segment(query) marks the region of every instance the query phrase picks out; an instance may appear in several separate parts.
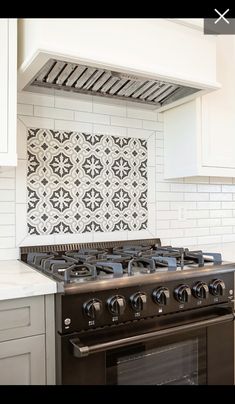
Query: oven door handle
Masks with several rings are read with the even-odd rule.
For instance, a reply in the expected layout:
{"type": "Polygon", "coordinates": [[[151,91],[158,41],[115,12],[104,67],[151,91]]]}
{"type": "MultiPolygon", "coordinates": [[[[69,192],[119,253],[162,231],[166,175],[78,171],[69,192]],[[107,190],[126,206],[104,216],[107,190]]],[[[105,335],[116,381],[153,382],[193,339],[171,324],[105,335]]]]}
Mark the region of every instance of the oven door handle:
{"type": "Polygon", "coordinates": [[[215,325],[235,320],[234,319],[234,314],[232,313],[221,316],[219,316],[213,319],[204,320],[192,323],[165,329],[125,338],[107,342],[105,342],[89,346],[83,344],[78,337],[70,339],[70,343],[72,344],[73,352],[73,356],[77,358],[81,358],[92,354],[129,345],[146,341],[162,337],[167,337],[179,333],[190,331],[204,327],[215,325]]]}

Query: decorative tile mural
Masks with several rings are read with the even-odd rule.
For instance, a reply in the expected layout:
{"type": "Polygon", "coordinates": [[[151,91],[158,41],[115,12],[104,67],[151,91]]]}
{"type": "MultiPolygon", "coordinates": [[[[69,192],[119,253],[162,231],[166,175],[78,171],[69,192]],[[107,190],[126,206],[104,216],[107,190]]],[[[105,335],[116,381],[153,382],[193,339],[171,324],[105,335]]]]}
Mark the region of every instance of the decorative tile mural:
{"type": "Polygon", "coordinates": [[[147,229],[147,140],[98,134],[59,131],[40,129],[28,129],[28,167],[27,176],[28,198],[28,209],[27,213],[28,233],[32,235],[39,235],[59,233],[80,233],[96,231],[102,232],[147,229]]]}

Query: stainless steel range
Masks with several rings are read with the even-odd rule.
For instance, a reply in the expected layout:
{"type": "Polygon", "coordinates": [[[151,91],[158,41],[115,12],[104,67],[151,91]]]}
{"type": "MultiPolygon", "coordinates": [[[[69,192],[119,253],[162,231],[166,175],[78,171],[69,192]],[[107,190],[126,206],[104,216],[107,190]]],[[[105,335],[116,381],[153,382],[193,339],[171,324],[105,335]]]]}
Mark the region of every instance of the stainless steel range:
{"type": "Polygon", "coordinates": [[[56,310],[57,384],[234,384],[234,329],[233,322],[234,276],[235,264],[223,262],[220,253],[211,253],[167,246],[162,246],[159,239],[142,240],[28,247],[21,247],[21,258],[36,269],[58,282],[58,292],[55,303],[56,310]]]}

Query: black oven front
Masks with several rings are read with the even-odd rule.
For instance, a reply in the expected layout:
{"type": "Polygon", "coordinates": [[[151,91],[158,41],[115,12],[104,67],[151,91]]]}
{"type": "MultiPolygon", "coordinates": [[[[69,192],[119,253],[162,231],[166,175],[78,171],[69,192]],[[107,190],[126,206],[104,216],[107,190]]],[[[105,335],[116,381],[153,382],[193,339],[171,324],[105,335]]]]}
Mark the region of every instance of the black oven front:
{"type": "Polygon", "coordinates": [[[157,318],[139,320],[125,324],[64,335],[57,334],[57,384],[95,385],[93,384],[109,385],[232,385],[234,381],[234,317],[232,305],[228,304],[219,304],[212,307],[207,307],[174,314],[170,314],[157,318]]]}

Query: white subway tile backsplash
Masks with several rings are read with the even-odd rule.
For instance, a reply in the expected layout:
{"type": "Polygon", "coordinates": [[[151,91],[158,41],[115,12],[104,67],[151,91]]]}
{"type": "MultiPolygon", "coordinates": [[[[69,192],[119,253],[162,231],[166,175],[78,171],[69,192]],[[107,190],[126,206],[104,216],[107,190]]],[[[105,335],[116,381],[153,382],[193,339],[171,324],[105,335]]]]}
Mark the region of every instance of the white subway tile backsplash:
{"type": "Polygon", "coordinates": [[[3,189],[7,190],[11,189],[11,190],[15,189],[15,179],[13,178],[1,178],[0,176],[0,190],[4,190],[3,189]]]}
{"type": "Polygon", "coordinates": [[[232,226],[226,226],[224,227],[221,226],[217,227],[211,227],[210,229],[210,233],[214,235],[219,234],[217,235],[222,234],[220,235],[224,234],[228,234],[233,233],[233,229],[232,226]]]}
{"type": "Polygon", "coordinates": [[[126,117],[127,113],[126,101],[114,100],[114,99],[107,101],[103,99],[105,98],[99,97],[94,97],[93,100],[93,112],[98,113],[104,114],[111,115],[126,117]]]}
{"type": "Polygon", "coordinates": [[[110,118],[108,115],[93,113],[83,112],[79,111],[75,111],[75,113],[74,117],[75,121],[87,122],[91,123],[106,124],[108,125],[110,122],[110,118]]]}
{"type": "Polygon", "coordinates": [[[15,202],[0,202],[0,213],[14,213],[15,211],[15,202]]]}
{"type": "Polygon", "coordinates": [[[166,244],[171,244],[172,246],[179,247],[183,246],[185,247],[189,247],[189,246],[197,244],[197,238],[195,237],[176,237],[178,238],[173,238],[169,241],[171,242],[166,244]]]}
{"type": "Polygon", "coordinates": [[[18,160],[18,164],[16,168],[16,203],[26,203],[27,201],[27,161],[25,160],[18,160]]]}
{"type": "Polygon", "coordinates": [[[156,139],[164,139],[164,133],[161,131],[155,131],[156,139]]]}
{"type": "Polygon", "coordinates": [[[230,218],[223,218],[221,219],[222,225],[223,226],[235,226],[235,217],[231,218],[233,217],[228,217],[230,218]]]}
{"type": "Polygon", "coordinates": [[[178,211],[170,210],[162,210],[157,212],[157,219],[160,220],[164,220],[177,219],[178,217],[178,211]]]}
{"type": "Polygon", "coordinates": [[[225,234],[227,235],[222,235],[222,242],[231,242],[235,241],[235,234],[225,234]]]}
{"type": "Polygon", "coordinates": [[[0,190],[0,201],[6,202],[10,202],[15,200],[15,190],[0,190]]]}
{"type": "Polygon", "coordinates": [[[73,121],[55,120],[54,123],[54,129],[58,130],[62,130],[87,132],[89,133],[92,132],[92,124],[90,123],[81,122],[73,121]]]}
{"type": "Polygon", "coordinates": [[[158,231],[160,229],[169,229],[170,225],[170,221],[166,220],[157,220],[156,223],[156,230],[158,231]]]}
{"type": "Polygon", "coordinates": [[[156,210],[157,212],[170,210],[170,202],[163,202],[157,201],[156,204],[156,210]]]}
{"type": "Polygon", "coordinates": [[[224,217],[228,217],[226,218],[230,217],[230,219],[233,215],[233,211],[231,210],[226,210],[221,209],[217,210],[211,210],[210,212],[210,216],[211,218],[222,217],[220,218],[224,217]]]}
{"type": "Polygon", "coordinates": [[[17,97],[18,103],[20,103],[32,105],[40,105],[49,107],[53,107],[54,105],[54,95],[48,95],[23,91],[23,92],[18,93],[18,99],[17,97]]]}
{"type": "Polygon", "coordinates": [[[208,227],[202,228],[204,227],[200,227],[196,228],[197,227],[190,229],[191,228],[185,229],[185,236],[190,237],[198,237],[203,236],[210,235],[210,228],[208,227]]]}
{"type": "Polygon", "coordinates": [[[221,219],[219,218],[208,218],[204,219],[198,219],[197,222],[198,227],[207,227],[216,226],[220,226],[221,222],[221,219]]]}
{"type": "Polygon", "coordinates": [[[163,183],[157,183],[156,186],[156,190],[157,194],[159,192],[170,191],[170,184],[162,182],[163,183]]]}
{"type": "Polygon", "coordinates": [[[127,134],[127,128],[125,127],[120,127],[105,125],[97,124],[93,124],[93,133],[97,133],[108,134],[119,136],[126,136],[127,134]]]}
{"type": "Polygon", "coordinates": [[[141,128],[142,129],[131,128],[127,128],[127,135],[128,137],[139,138],[148,139],[153,136],[155,139],[155,135],[153,131],[151,131],[145,130],[141,128]]]}
{"type": "Polygon", "coordinates": [[[145,108],[133,108],[128,106],[127,109],[127,117],[130,118],[134,118],[143,119],[145,120],[156,121],[158,118],[156,110],[149,109],[145,108]]]}
{"type": "MultiPolygon", "coordinates": [[[[218,236],[202,236],[198,237],[198,245],[199,243],[202,244],[207,244],[220,243],[221,241],[221,236],[217,235],[218,236]]],[[[223,235],[222,237],[224,237],[223,235]]]]}
{"type": "Polygon", "coordinates": [[[123,117],[111,116],[111,125],[118,126],[124,126],[128,128],[128,127],[135,128],[141,128],[142,126],[142,122],[140,119],[136,119],[123,117]]]}
{"type": "Polygon", "coordinates": [[[164,148],[164,140],[162,139],[156,139],[156,146],[157,150],[159,148],[164,148]]]}
{"type": "Polygon", "coordinates": [[[80,94],[75,93],[77,94],[70,93],[66,94],[65,92],[55,91],[55,108],[68,109],[82,111],[92,112],[92,96],[80,94]]]}
{"type": "Polygon", "coordinates": [[[157,120],[160,122],[164,122],[164,113],[158,113],[157,116],[157,120]]]}
{"type": "Polygon", "coordinates": [[[171,228],[192,228],[197,226],[197,221],[192,219],[189,219],[185,220],[171,220],[170,225],[171,228]]]}
{"type": "Polygon", "coordinates": [[[54,120],[46,117],[25,116],[24,116],[20,115],[18,117],[27,128],[39,128],[50,129],[54,129],[54,120]]]}
{"type": "Polygon", "coordinates": [[[172,192],[197,192],[197,185],[195,184],[180,184],[174,183],[173,185],[172,183],[170,187],[171,191],[172,192]]]}
{"type": "Polygon", "coordinates": [[[39,106],[34,106],[34,116],[50,118],[55,119],[69,120],[73,120],[74,119],[74,115],[73,111],[64,109],[54,108],[45,107],[39,106]]]}
{"type": "Polygon", "coordinates": [[[222,192],[235,193],[235,185],[222,185],[222,192]]]}
{"type": "Polygon", "coordinates": [[[0,237],[0,249],[4,249],[13,248],[15,247],[15,237],[0,237]]]}
{"type": "Polygon", "coordinates": [[[0,225],[10,225],[15,224],[15,214],[13,213],[0,213],[0,225]]]}
{"type": "Polygon", "coordinates": [[[146,129],[159,131],[163,131],[163,122],[157,122],[156,120],[156,122],[145,120],[143,120],[143,128],[146,129]]]}
{"type": "Polygon", "coordinates": [[[209,209],[211,210],[216,209],[220,209],[221,205],[221,202],[213,202],[209,201],[211,202],[197,202],[197,209],[209,209]]]}
{"type": "Polygon", "coordinates": [[[183,193],[179,193],[163,192],[158,192],[160,193],[156,193],[156,200],[159,201],[183,201],[184,197],[184,195],[183,193]]]}
{"type": "Polygon", "coordinates": [[[210,211],[208,210],[201,210],[197,209],[199,210],[186,210],[186,218],[189,219],[195,218],[199,219],[204,218],[209,218],[210,216],[210,211]]]}
{"type": "Polygon", "coordinates": [[[221,206],[223,210],[224,209],[235,209],[235,201],[231,202],[222,202],[221,206]]]}
{"type": "Polygon", "coordinates": [[[232,193],[210,193],[210,200],[213,201],[231,201],[232,199],[232,193]]]}
{"type": "Polygon", "coordinates": [[[27,115],[32,116],[33,114],[33,105],[27,104],[19,104],[18,102],[17,107],[17,114],[20,115],[27,115]]]}
{"type": "Polygon", "coordinates": [[[15,235],[15,226],[13,225],[0,225],[0,237],[14,237],[15,235]]]}
{"type": "Polygon", "coordinates": [[[211,192],[209,193],[221,192],[221,185],[202,184],[198,184],[197,186],[198,190],[198,192],[211,192]]]}
{"type": "Polygon", "coordinates": [[[183,237],[184,235],[184,229],[179,229],[172,228],[168,229],[159,229],[157,232],[157,236],[161,238],[170,238],[183,237]]]}
{"type": "Polygon", "coordinates": [[[202,193],[196,192],[198,193],[185,193],[185,200],[188,201],[205,201],[209,200],[209,195],[211,194],[207,193],[202,193]]]}
{"type": "Polygon", "coordinates": [[[190,210],[195,210],[197,207],[197,203],[192,201],[184,201],[180,202],[170,202],[170,206],[172,210],[183,208],[188,210],[192,209],[190,210]]]}
{"type": "Polygon", "coordinates": [[[15,167],[10,167],[0,166],[0,178],[15,178],[15,167]]]}

